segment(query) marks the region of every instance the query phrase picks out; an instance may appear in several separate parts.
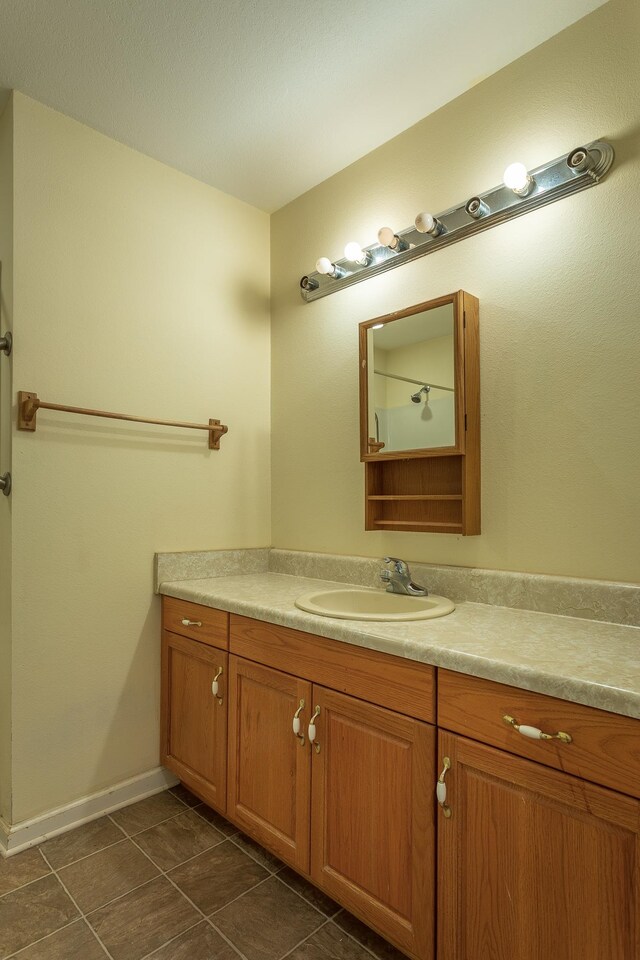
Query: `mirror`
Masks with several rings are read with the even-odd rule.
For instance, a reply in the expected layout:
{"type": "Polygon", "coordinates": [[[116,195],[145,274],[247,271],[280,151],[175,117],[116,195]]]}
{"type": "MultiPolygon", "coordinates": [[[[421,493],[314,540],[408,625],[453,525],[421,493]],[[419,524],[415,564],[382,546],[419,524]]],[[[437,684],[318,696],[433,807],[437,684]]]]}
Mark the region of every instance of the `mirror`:
{"type": "Polygon", "coordinates": [[[411,453],[424,455],[425,451],[459,452],[459,439],[461,434],[460,413],[463,409],[463,365],[459,355],[459,345],[462,339],[457,312],[457,297],[451,295],[361,324],[360,348],[361,444],[364,459],[411,453]]]}

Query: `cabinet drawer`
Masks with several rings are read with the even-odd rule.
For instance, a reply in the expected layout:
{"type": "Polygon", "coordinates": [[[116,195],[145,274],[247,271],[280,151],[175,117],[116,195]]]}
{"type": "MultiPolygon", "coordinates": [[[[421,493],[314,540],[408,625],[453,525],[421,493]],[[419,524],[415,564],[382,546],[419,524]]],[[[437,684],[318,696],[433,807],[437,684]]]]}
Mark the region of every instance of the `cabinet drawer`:
{"type": "Polygon", "coordinates": [[[182,635],[220,649],[228,650],[228,630],[229,616],[227,612],[218,610],[202,605],[175,598],[163,596],[163,629],[182,635]]]}
{"type": "Polygon", "coordinates": [[[636,797],[640,797],[640,721],[630,718],[513,687],[440,669],[438,675],[438,725],[443,728],[504,749],[513,753],[636,797]],[[537,728],[548,734],[562,732],[570,735],[571,743],[564,743],[557,739],[537,740],[524,736],[503,720],[505,716],[513,718],[519,724],[537,728]]]}
{"type": "Polygon", "coordinates": [[[435,669],[431,666],[391,655],[237,615],[230,614],[230,649],[232,653],[361,699],[431,723],[435,723],[435,669]]]}

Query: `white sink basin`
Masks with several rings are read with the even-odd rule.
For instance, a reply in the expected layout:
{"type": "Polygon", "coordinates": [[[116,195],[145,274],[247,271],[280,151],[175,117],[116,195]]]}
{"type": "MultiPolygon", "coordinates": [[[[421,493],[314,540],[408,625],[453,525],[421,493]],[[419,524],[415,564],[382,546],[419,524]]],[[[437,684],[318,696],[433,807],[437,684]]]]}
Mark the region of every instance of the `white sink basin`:
{"type": "Polygon", "coordinates": [[[416,597],[391,593],[371,588],[360,588],[341,588],[316,590],[301,596],[295,600],[295,605],[302,610],[318,615],[343,619],[377,621],[402,621],[428,619],[444,616],[455,610],[455,604],[448,599],[435,595],[416,597]]]}

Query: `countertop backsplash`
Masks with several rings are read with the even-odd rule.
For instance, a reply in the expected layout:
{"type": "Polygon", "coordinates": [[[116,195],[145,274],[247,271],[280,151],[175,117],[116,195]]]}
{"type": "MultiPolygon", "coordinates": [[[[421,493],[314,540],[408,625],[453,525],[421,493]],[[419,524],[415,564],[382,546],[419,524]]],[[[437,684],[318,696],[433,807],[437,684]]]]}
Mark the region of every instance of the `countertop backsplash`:
{"type": "Polygon", "coordinates": [[[269,572],[269,548],[249,548],[247,549],[175,552],[156,553],[154,557],[154,589],[157,594],[160,583],[172,581],[199,579],[226,576],[237,574],[269,572]]]}
{"type": "MultiPolygon", "coordinates": [[[[456,603],[472,602],[640,627],[640,584],[585,579],[518,572],[418,563],[407,558],[415,581],[426,586],[430,593],[448,597],[456,603]]],[[[171,553],[155,554],[155,591],[164,582],[267,572],[374,587],[381,586],[382,558],[347,556],[268,548],[171,553]]]]}

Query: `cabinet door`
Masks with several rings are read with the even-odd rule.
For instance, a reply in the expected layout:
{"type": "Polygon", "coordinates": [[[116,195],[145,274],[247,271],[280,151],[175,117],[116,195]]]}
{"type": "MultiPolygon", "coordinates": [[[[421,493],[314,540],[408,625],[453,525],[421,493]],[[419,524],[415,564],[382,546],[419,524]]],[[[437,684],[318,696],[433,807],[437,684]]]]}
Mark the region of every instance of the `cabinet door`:
{"type": "Polygon", "coordinates": [[[640,861],[639,856],[640,802],[456,735],[440,733],[439,762],[441,769],[447,756],[452,764],[445,776],[450,819],[440,814],[439,837],[438,960],[548,960],[555,957],[565,960],[635,960],[640,954],[640,861]]]}
{"type": "Polygon", "coordinates": [[[230,714],[228,815],[263,845],[301,872],[309,873],[310,755],[305,729],[310,715],[311,683],[232,655],[230,661],[230,714]],[[293,720],[298,709],[301,734],[296,736],[293,729],[293,720]]]}
{"type": "Polygon", "coordinates": [[[435,856],[433,784],[435,777],[435,727],[327,689],[314,685],[313,706],[321,711],[316,721],[316,740],[312,752],[312,881],[405,951],[420,958],[432,958],[434,951],[434,890],[435,856]]]}
{"type": "Polygon", "coordinates": [[[226,804],[227,703],[226,698],[228,654],[204,644],[164,631],[162,649],[161,761],[188,786],[215,808],[224,813],[226,804]],[[214,692],[217,682],[217,697],[214,692]]]}

